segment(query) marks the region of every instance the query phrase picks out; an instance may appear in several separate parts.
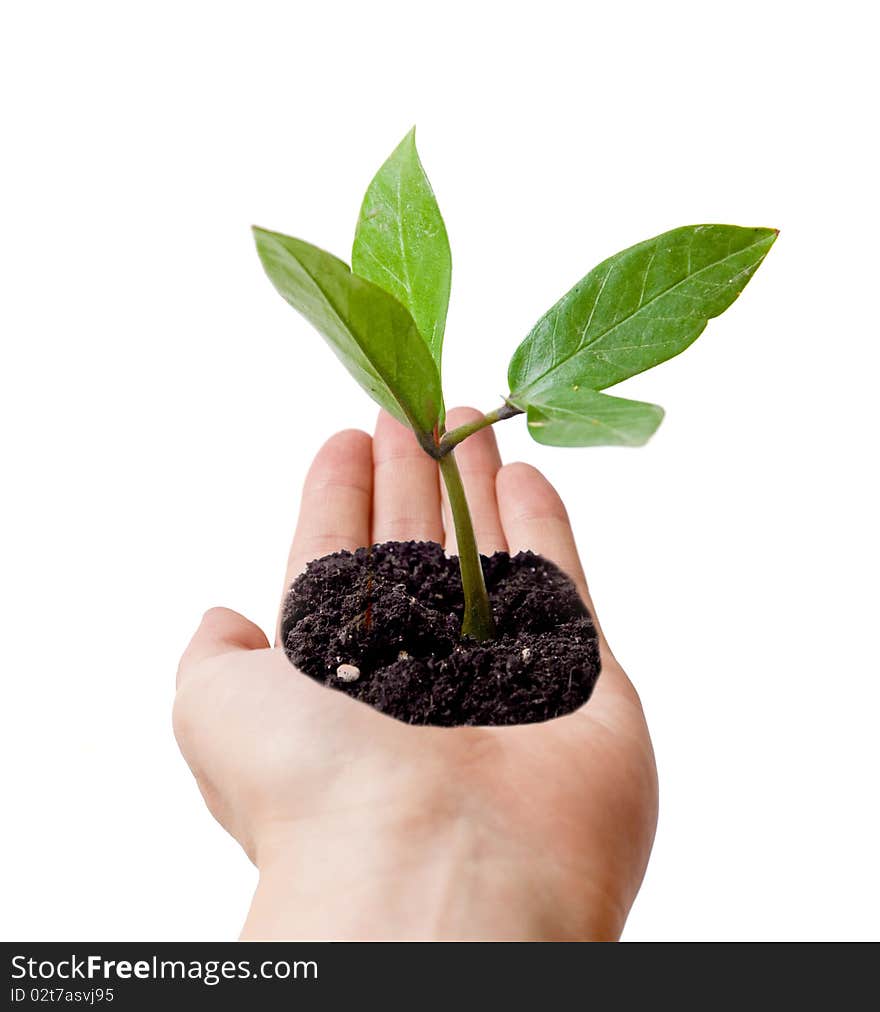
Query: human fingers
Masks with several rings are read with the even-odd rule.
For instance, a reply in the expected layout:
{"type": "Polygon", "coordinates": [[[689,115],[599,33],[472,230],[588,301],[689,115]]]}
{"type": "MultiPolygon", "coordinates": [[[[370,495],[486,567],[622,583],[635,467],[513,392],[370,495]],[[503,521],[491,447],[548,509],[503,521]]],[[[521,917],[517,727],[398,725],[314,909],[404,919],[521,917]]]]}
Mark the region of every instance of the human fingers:
{"type": "Polygon", "coordinates": [[[327,554],[341,550],[353,550],[370,544],[370,522],[372,487],[371,437],[360,430],[346,430],[333,435],[319,450],[310,468],[304,484],[298,521],[286,568],[284,587],[285,595],[292,581],[305,569],[308,562],[327,554]]]}
{"type": "Polygon", "coordinates": [[[598,698],[613,694],[617,698],[634,696],[634,690],[625,673],[614,657],[599,625],[565,506],[556,490],[540,471],[525,463],[515,463],[502,467],[497,476],[499,510],[511,553],[530,550],[551,560],[571,578],[588,608],[597,627],[603,672],[590,705],[594,707],[598,698]]]}
{"type": "Polygon", "coordinates": [[[502,467],[498,473],[496,483],[499,512],[511,554],[526,550],[531,550],[555,562],[575,583],[581,596],[592,610],[592,604],[566,508],[555,489],[539,470],[525,463],[514,463],[502,467]]]}
{"type": "Polygon", "coordinates": [[[182,657],[178,669],[177,682],[179,686],[199,661],[235,652],[262,649],[269,646],[268,639],[260,628],[241,614],[223,607],[215,607],[206,612],[182,657]]]}
{"type": "Polygon", "coordinates": [[[412,432],[383,410],[378,417],[373,442],[373,501],[372,542],[377,543],[388,541],[442,541],[442,525],[439,490],[439,475],[436,462],[421,448],[412,432]]]}

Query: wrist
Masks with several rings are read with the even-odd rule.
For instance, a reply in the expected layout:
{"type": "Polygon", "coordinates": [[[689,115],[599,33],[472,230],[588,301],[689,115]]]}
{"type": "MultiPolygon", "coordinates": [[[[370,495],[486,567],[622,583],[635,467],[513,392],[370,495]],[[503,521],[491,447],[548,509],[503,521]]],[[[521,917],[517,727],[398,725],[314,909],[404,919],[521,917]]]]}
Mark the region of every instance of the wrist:
{"type": "Polygon", "coordinates": [[[260,878],[243,932],[242,939],[405,940],[558,940],[612,939],[618,937],[623,922],[605,902],[580,881],[573,890],[565,873],[551,864],[546,855],[521,853],[511,842],[488,830],[480,818],[458,812],[439,814],[437,808],[426,802],[416,816],[392,819],[392,823],[323,815],[312,824],[278,827],[258,856],[260,878]]]}

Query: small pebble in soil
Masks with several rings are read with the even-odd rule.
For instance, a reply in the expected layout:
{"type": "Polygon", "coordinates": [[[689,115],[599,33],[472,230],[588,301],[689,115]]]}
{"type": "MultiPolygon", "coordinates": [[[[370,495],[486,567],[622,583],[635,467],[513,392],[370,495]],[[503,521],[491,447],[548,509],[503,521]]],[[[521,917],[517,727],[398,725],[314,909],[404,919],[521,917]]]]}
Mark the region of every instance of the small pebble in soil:
{"type": "Polygon", "coordinates": [[[355,665],[347,663],[341,663],[336,669],[336,677],[341,681],[345,683],[351,683],[357,681],[360,677],[360,669],[355,665]]]}

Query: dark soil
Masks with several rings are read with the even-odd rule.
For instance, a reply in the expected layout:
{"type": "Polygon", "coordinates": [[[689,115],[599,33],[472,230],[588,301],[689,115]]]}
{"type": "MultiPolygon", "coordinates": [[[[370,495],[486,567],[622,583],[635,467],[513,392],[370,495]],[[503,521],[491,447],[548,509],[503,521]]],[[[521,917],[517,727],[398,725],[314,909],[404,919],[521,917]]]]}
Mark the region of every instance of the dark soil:
{"type": "Polygon", "coordinates": [[[338,552],[314,561],[293,584],[284,606],[281,635],[287,656],[302,671],[324,684],[345,692],[406,723],[447,726],[520,724],[541,721],[572,712],[589,698],[601,668],[595,626],[571,581],[552,562],[526,551],[512,557],[502,552],[481,560],[497,626],[497,638],[485,644],[459,638],[463,601],[457,558],[448,558],[439,544],[422,542],[390,542],[354,552],[338,552]],[[337,668],[342,665],[356,665],[358,673],[337,668]],[[356,680],[342,681],[345,674],[355,674],[356,680]]]}

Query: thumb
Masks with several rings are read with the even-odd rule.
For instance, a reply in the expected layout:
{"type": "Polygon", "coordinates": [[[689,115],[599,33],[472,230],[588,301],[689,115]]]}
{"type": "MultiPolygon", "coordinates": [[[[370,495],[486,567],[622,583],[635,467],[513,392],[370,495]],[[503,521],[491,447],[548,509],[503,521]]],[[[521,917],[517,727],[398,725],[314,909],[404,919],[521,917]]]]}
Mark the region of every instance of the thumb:
{"type": "Polygon", "coordinates": [[[246,651],[268,648],[270,644],[262,630],[250,620],[233,610],[221,607],[208,609],[204,615],[200,624],[183,654],[179,665],[177,680],[179,685],[196,664],[207,659],[238,651],[246,651]]]}

